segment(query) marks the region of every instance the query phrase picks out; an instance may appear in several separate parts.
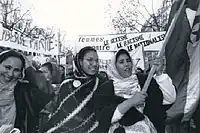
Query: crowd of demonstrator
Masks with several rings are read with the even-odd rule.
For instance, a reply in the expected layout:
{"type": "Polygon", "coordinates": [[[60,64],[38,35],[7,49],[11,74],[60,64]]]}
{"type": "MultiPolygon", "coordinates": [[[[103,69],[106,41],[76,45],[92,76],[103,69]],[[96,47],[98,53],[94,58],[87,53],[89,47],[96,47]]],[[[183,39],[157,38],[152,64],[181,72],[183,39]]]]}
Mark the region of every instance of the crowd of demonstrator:
{"type": "MultiPolygon", "coordinates": [[[[0,53],[0,133],[76,133],[171,133],[166,130],[166,110],[170,108],[173,103],[176,99],[176,90],[169,76],[163,72],[162,59],[157,59],[154,64],[157,68],[148,88],[147,92],[141,91],[147,78],[147,74],[140,69],[135,67],[129,54],[125,49],[121,49],[115,53],[111,60],[107,72],[100,72],[97,51],[93,48],[88,46],[81,49],[74,58],[74,71],[69,75],[65,76],[65,67],[49,61],[38,67],[33,62],[28,60],[26,56],[13,50],[4,51],[0,53]]],[[[196,133],[200,133],[199,129],[198,120],[194,119],[197,129],[196,133]]],[[[185,133],[178,130],[176,133],[185,133]]],[[[198,119],[198,113],[195,113],[196,117],[198,119]]]]}

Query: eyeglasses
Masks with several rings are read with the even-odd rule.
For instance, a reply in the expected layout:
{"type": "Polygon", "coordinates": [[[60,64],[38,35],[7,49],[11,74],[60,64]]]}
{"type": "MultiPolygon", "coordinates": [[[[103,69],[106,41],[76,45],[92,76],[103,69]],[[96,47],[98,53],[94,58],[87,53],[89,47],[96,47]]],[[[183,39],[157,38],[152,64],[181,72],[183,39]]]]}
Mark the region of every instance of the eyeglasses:
{"type": "Polygon", "coordinates": [[[88,64],[93,64],[95,61],[95,63],[99,63],[99,60],[98,59],[90,58],[86,58],[88,59],[84,59],[90,63],[88,64]]]}

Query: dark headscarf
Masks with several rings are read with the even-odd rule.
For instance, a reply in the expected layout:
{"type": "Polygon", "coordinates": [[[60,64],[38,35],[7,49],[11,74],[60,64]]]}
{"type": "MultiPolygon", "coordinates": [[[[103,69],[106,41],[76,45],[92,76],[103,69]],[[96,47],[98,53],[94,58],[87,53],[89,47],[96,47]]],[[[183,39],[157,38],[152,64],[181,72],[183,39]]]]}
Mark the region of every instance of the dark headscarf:
{"type": "Polygon", "coordinates": [[[72,132],[87,132],[88,128],[92,127],[94,123],[98,126],[98,123],[94,115],[93,108],[93,95],[94,93],[97,89],[100,84],[100,83],[99,79],[95,76],[91,76],[85,73],[81,67],[80,62],[82,60],[83,60],[84,55],[90,51],[95,51],[96,53],[96,50],[91,47],[83,47],[85,48],[81,49],[79,53],[75,56],[74,61],[75,68],[74,77],[70,80],[66,80],[66,84],[65,81],[61,84],[60,95],[61,102],[56,110],[52,115],[52,116],[49,121],[47,126],[50,127],[47,132],[62,132],[62,129],[67,132],[73,129],[72,132]],[[74,114],[74,116],[73,117],[67,120],[67,118],[69,118],[70,114],[74,114]],[[82,126],[79,126],[82,124],[80,123],[86,123],[82,126]]]}
{"type": "Polygon", "coordinates": [[[85,73],[81,67],[80,62],[82,60],[86,53],[92,51],[97,52],[93,47],[89,46],[82,48],[76,55],[74,59],[75,70],[74,75],[76,78],[81,79],[87,79],[96,77],[98,73],[95,75],[91,75],[93,76],[86,74],[88,73],[85,73]]]}
{"type": "MultiPolygon", "coordinates": [[[[87,53],[91,51],[92,51],[96,52],[97,51],[93,48],[89,46],[82,48],[76,55],[74,59],[74,67],[75,65],[74,77],[75,81],[80,81],[82,85],[83,83],[84,85],[84,86],[80,94],[80,98],[82,94],[83,95],[87,94],[92,90],[95,85],[97,78],[97,76],[99,81],[98,71],[97,74],[90,76],[92,75],[89,75],[85,72],[83,70],[80,64],[80,61],[84,59],[83,58],[85,55],[87,53]]],[[[100,83],[102,82],[98,83],[98,85],[102,84],[100,83]]]]}

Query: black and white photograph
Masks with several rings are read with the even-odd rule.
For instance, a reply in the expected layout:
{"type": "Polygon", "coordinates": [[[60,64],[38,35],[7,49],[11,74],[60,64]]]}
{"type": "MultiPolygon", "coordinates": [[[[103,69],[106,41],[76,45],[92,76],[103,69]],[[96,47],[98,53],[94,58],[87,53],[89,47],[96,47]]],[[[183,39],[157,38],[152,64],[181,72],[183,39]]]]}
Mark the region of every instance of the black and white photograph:
{"type": "Polygon", "coordinates": [[[200,133],[200,11],[200,0],[0,0],[0,133],[200,133]]]}

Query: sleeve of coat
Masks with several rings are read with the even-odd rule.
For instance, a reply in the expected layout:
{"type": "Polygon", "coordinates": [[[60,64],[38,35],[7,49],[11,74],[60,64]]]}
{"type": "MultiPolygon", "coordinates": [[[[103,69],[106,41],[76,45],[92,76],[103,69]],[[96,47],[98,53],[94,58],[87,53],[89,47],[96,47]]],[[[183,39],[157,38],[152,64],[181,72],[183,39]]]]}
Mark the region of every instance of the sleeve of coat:
{"type": "Polygon", "coordinates": [[[31,85],[36,87],[37,88],[38,88],[42,91],[46,93],[51,94],[53,93],[53,89],[49,87],[50,85],[50,84],[46,79],[43,73],[34,69],[35,68],[29,67],[25,70],[25,74],[26,80],[28,80],[31,85]]]}
{"type": "Polygon", "coordinates": [[[94,109],[96,116],[96,117],[99,122],[99,126],[102,130],[104,127],[104,131],[108,131],[109,127],[110,127],[112,118],[115,110],[117,107],[119,103],[116,100],[114,96],[114,88],[112,82],[113,81],[106,81],[100,86],[98,88],[94,94],[93,99],[94,97],[94,109]]]}
{"type": "MultiPolygon", "coordinates": [[[[114,89],[113,82],[110,80],[105,82],[100,86],[99,86],[97,90],[94,94],[94,106],[95,112],[97,119],[99,122],[99,126],[101,129],[105,129],[102,131],[108,131],[111,124],[111,121],[114,113],[118,105],[119,104],[125,100],[125,99],[114,95],[114,89]]],[[[132,125],[133,124],[138,121],[143,119],[144,117],[142,114],[133,107],[125,114],[123,116],[119,121],[120,124],[126,126],[132,125]]]]}
{"type": "MultiPolygon", "coordinates": [[[[147,92],[148,96],[146,99],[146,103],[145,107],[144,112],[148,117],[154,125],[159,133],[165,132],[164,131],[164,122],[166,117],[166,113],[162,104],[163,102],[163,96],[162,92],[159,88],[159,86],[156,81],[156,80],[152,78],[147,92]],[[156,114],[155,112],[156,110],[156,114]]],[[[140,75],[139,77],[138,75],[139,82],[141,86],[142,88],[147,78],[147,75],[140,75]]]]}
{"type": "Polygon", "coordinates": [[[158,132],[164,132],[165,126],[164,127],[165,123],[164,122],[166,117],[166,113],[162,104],[163,102],[163,95],[161,90],[160,90],[158,85],[154,79],[152,79],[152,81],[149,87],[149,89],[147,93],[148,93],[148,98],[146,100],[146,109],[145,109],[147,113],[147,115],[151,121],[152,121],[158,132]],[[156,111],[157,113],[154,112],[156,111]]]}
{"type": "Polygon", "coordinates": [[[38,113],[44,108],[46,104],[48,104],[51,99],[52,99],[52,95],[49,94],[44,92],[37,88],[30,86],[30,85],[29,83],[29,88],[31,88],[31,89],[25,92],[25,97],[28,104],[31,112],[33,111],[34,113],[38,113]],[[30,106],[31,104],[31,108],[30,106]],[[31,98],[28,98],[29,97],[31,98]]]}
{"type": "Polygon", "coordinates": [[[30,93],[26,94],[25,92],[25,96],[28,97],[30,97],[30,101],[27,102],[30,102],[32,105],[32,110],[35,112],[40,112],[48,102],[52,99],[54,94],[53,95],[53,90],[51,84],[45,79],[44,75],[39,72],[35,70],[31,67],[30,67],[25,70],[26,79],[29,81],[28,86],[30,87],[26,88],[30,90],[26,91],[30,93]]]}

